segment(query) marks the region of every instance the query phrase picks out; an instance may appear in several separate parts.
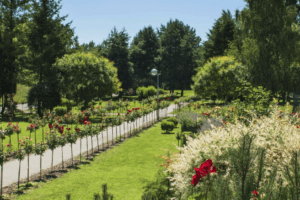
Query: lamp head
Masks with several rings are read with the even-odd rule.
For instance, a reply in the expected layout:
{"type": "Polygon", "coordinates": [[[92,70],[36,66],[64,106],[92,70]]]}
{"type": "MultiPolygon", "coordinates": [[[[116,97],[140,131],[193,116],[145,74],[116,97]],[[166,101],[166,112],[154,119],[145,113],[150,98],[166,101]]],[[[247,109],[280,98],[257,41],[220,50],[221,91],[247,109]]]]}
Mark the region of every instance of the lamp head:
{"type": "Polygon", "coordinates": [[[151,73],[153,76],[157,75],[157,70],[156,69],[152,69],[151,72],[151,73]]]}

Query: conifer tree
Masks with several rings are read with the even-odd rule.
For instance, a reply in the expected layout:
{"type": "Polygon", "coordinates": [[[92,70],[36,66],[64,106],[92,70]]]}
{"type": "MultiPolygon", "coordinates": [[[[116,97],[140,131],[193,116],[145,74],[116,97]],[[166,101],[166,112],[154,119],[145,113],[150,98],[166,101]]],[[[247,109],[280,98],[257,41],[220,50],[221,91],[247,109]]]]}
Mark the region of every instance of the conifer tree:
{"type": "MultiPolygon", "coordinates": [[[[31,53],[31,56],[29,68],[31,71],[35,72],[40,85],[43,82],[49,82],[55,80],[55,73],[51,70],[51,66],[55,63],[56,59],[60,58],[69,51],[74,41],[72,38],[74,34],[74,30],[70,28],[71,22],[64,25],[62,23],[68,16],[59,17],[59,12],[61,8],[60,4],[61,0],[34,0],[33,5],[32,22],[30,27],[31,31],[29,35],[29,45],[31,53]]],[[[38,94],[38,113],[41,117],[42,114],[41,107],[41,98],[38,94]]]]}
{"type": "Polygon", "coordinates": [[[198,36],[196,36],[196,30],[190,27],[177,19],[175,21],[171,20],[167,23],[167,26],[162,25],[158,32],[160,44],[159,55],[157,59],[158,65],[158,71],[161,72],[161,78],[168,86],[170,90],[173,90],[179,88],[181,89],[181,95],[183,95],[183,89],[189,89],[192,82],[191,78],[195,73],[194,69],[198,66],[197,62],[201,38],[198,36]]]}
{"type": "MultiPolygon", "coordinates": [[[[114,66],[118,69],[118,78],[122,84],[122,89],[124,90],[128,90],[132,85],[132,81],[130,69],[129,57],[129,53],[128,42],[130,38],[124,27],[119,33],[116,28],[115,26],[114,28],[109,35],[107,39],[103,41],[100,48],[99,49],[99,55],[108,58],[109,60],[114,62],[114,66]]],[[[122,93],[121,91],[121,95],[122,97],[122,93]]]]}
{"type": "Polygon", "coordinates": [[[146,86],[150,85],[153,80],[153,78],[150,74],[151,70],[156,67],[156,64],[155,59],[158,55],[159,43],[158,38],[156,34],[151,26],[147,27],[145,27],[141,30],[138,33],[133,39],[133,42],[131,43],[130,52],[130,60],[133,64],[134,74],[134,80],[136,85],[141,86],[146,86]]]}
{"type": "MultiPolygon", "coordinates": [[[[16,63],[16,59],[22,54],[23,54],[24,50],[18,42],[18,38],[20,34],[20,27],[26,20],[28,16],[28,12],[30,7],[29,0],[4,0],[0,2],[0,26],[1,24],[0,33],[0,63],[1,67],[0,80],[0,96],[4,98],[7,97],[7,94],[16,93],[16,87],[17,79],[16,75],[18,72],[18,67],[16,63]]],[[[2,103],[2,115],[6,104],[6,100],[4,105],[2,103]]]]}

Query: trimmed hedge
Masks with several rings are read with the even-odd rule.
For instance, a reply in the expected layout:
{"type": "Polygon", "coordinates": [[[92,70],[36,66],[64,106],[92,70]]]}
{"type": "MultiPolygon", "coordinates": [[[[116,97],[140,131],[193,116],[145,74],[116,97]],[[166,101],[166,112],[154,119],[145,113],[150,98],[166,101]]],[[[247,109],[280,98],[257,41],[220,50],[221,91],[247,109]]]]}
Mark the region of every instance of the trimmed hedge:
{"type": "Polygon", "coordinates": [[[63,115],[67,113],[67,107],[59,106],[57,107],[55,107],[54,110],[56,114],[56,115],[61,116],[65,116],[63,115]]]}
{"type": "Polygon", "coordinates": [[[170,133],[168,132],[171,131],[174,129],[175,125],[173,122],[164,120],[165,121],[162,121],[161,125],[161,129],[166,131],[166,133],[170,133]]]}
{"type": "Polygon", "coordinates": [[[165,120],[170,121],[174,123],[175,127],[177,126],[179,122],[177,118],[173,117],[171,117],[165,120]]]}

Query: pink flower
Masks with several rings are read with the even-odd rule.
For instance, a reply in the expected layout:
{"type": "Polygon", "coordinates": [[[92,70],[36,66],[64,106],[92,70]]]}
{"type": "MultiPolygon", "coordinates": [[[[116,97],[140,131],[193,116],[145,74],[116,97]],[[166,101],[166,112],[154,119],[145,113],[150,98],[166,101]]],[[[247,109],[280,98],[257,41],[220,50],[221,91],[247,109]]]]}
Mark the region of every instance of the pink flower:
{"type": "Polygon", "coordinates": [[[12,145],[8,144],[7,143],[7,147],[10,147],[12,145]]]}

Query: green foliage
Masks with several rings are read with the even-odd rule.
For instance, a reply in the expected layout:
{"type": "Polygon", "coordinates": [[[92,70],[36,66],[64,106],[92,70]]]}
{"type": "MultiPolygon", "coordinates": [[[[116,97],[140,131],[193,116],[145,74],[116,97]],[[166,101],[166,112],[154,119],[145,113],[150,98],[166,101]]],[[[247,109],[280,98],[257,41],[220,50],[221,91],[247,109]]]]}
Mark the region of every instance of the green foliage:
{"type": "Polygon", "coordinates": [[[299,85],[292,82],[299,80],[298,75],[294,76],[294,72],[291,69],[294,62],[299,62],[299,47],[300,36],[298,27],[295,23],[296,17],[300,10],[295,8],[300,6],[297,1],[275,0],[265,0],[253,1],[247,0],[247,5],[241,12],[237,12],[237,20],[238,28],[235,35],[235,39],[231,44],[228,54],[236,56],[248,69],[249,74],[248,81],[250,81],[253,86],[261,86],[271,91],[273,97],[277,93],[284,95],[291,92],[300,91],[299,85]],[[264,12],[267,10],[272,10],[272,12],[264,12]],[[298,5],[292,5],[297,3],[298,5]]]}
{"type": "Polygon", "coordinates": [[[175,21],[171,20],[166,25],[161,25],[158,33],[160,41],[159,57],[157,58],[158,66],[158,71],[162,73],[160,77],[163,83],[165,83],[167,88],[171,90],[178,89],[189,89],[191,82],[192,84],[191,77],[195,74],[194,69],[198,66],[197,61],[199,57],[198,53],[198,49],[200,45],[201,38],[198,36],[196,36],[196,30],[176,19],[175,21]]]}
{"type": "Polygon", "coordinates": [[[169,182],[168,181],[167,174],[159,170],[156,175],[155,178],[155,180],[151,181],[147,181],[146,187],[145,185],[143,188],[144,190],[142,196],[142,200],[156,200],[167,199],[171,198],[174,193],[173,191],[168,190],[168,186],[169,182]]]}
{"type": "Polygon", "coordinates": [[[60,59],[52,66],[56,71],[57,76],[59,81],[60,87],[62,93],[74,98],[77,102],[84,101],[84,107],[87,108],[89,103],[97,94],[101,97],[119,91],[120,83],[117,77],[117,69],[112,65],[114,64],[103,57],[99,58],[92,54],[87,54],[78,52],[70,55],[66,55],[60,59]]]}
{"type": "Polygon", "coordinates": [[[174,117],[171,117],[165,120],[170,121],[174,123],[175,127],[176,127],[178,123],[178,119],[174,117]]]}
{"type": "Polygon", "coordinates": [[[241,102],[240,99],[238,99],[232,102],[235,102],[235,111],[239,117],[240,116],[249,117],[249,113],[245,111],[247,110],[251,110],[259,117],[264,116],[262,115],[269,116],[270,112],[270,108],[269,107],[271,103],[270,99],[271,95],[271,91],[267,91],[266,89],[261,86],[257,87],[253,87],[249,82],[245,82],[244,86],[239,87],[238,86],[236,90],[240,95],[240,96],[244,97],[244,101],[241,102]]]}
{"type": "Polygon", "coordinates": [[[40,97],[41,105],[41,109],[48,109],[52,110],[55,106],[59,105],[61,102],[60,96],[57,89],[57,85],[53,82],[41,82],[43,83],[39,83],[33,87],[29,90],[27,102],[28,102],[28,106],[34,105],[35,102],[38,102],[39,95],[40,97]]]}
{"type": "Polygon", "coordinates": [[[243,80],[246,72],[244,66],[240,63],[235,61],[233,57],[222,56],[224,57],[218,57],[211,59],[211,61],[205,64],[202,68],[198,68],[197,74],[193,77],[194,85],[191,86],[194,91],[196,95],[204,97],[211,96],[217,94],[219,98],[225,96],[223,97],[227,97],[235,95],[234,90],[240,85],[240,81],[243,80]]]}
{"type": "Polygon", "coordinates": [[[154,96],[156,94],[157,90],[154,86],[148,86],[147,90],[149,98],[150,96],[154,96]]]}
{"type": "Polygon", "coordinates": [[[235,23],[229,10],[225,11],[226,10],[222,10],[222,16],[216,20],[211,30],[209,30],[209,34],[207,34],[208,40],[203,43],[204,49],[203,55],[204,59],[204,63],[203,64],[205,63],[211,58],[218,56],[223,56],[226,49],[228,49],[229,42],[233,40],[234,33],[235,23]]]}
{"type": "Polygon", "coordinates": [[[136,36],[134,37],[130,47],[130,61],[132,62],[132,66],[134,71],[134,78],[133,80],[135,85],[142,86],[146,86],[154,83],[156,79],[150,75],[151,70],[156,67],[156,64],[155,59],[158,55],[159,43],[157,34],[156,34],[151,26],[147,27],[144,27],[144,29],[140,30],[136,36]]]}
{"type": "Polygon", "coordinates": [[[145,87],[138,87],[136,91],[136,93],[137,93],[140,100],[145,99],[147,98],[155,95],[157,90],[156,89],[154,86],[148,86],[147,88],[145,87]]]}
{"type": "Polygon", "coordinates": [[[55,107],[54,110],[56,115],[59,116],[64,116],[65,113],[66,115],[67,111],[67,107],[59,106],[57,107],[55,107]]]}
{"type": "Polygon", "coordinates": [[[114,62],[114,66],[118,69],[117,72],[117,76],[121,83],[122,81],[122,90],[127,89],[131,87],[132,83],[129,60],[129,51],[128,46],[129,36],[124,27],[119,33],[115,27],[114,28],[111,32],[106,40],[104,40],[99,49],[99,56],[103,56],[109,60],[109,61],[114,62]]]}
{"type": "Polygon", "coordinates": [[[197,128],[197,122],[198,114],[196,112],[190,111],[184,111],[180,113],[179,113],[177,117],[181,126],[181,130],[183,131],[188,130],[188,131],[193,129],[195,133],[195,131],[197,128]]]}
{"type": "Polygon", "coordinates": [[[161,129],[166,131],[166,133],[170,133],[168,132],[171,131],[174,129],[175,125],[174,123],[170,121],[165,120],[163,121],[162,121],[161,125],[161,129]]]}

